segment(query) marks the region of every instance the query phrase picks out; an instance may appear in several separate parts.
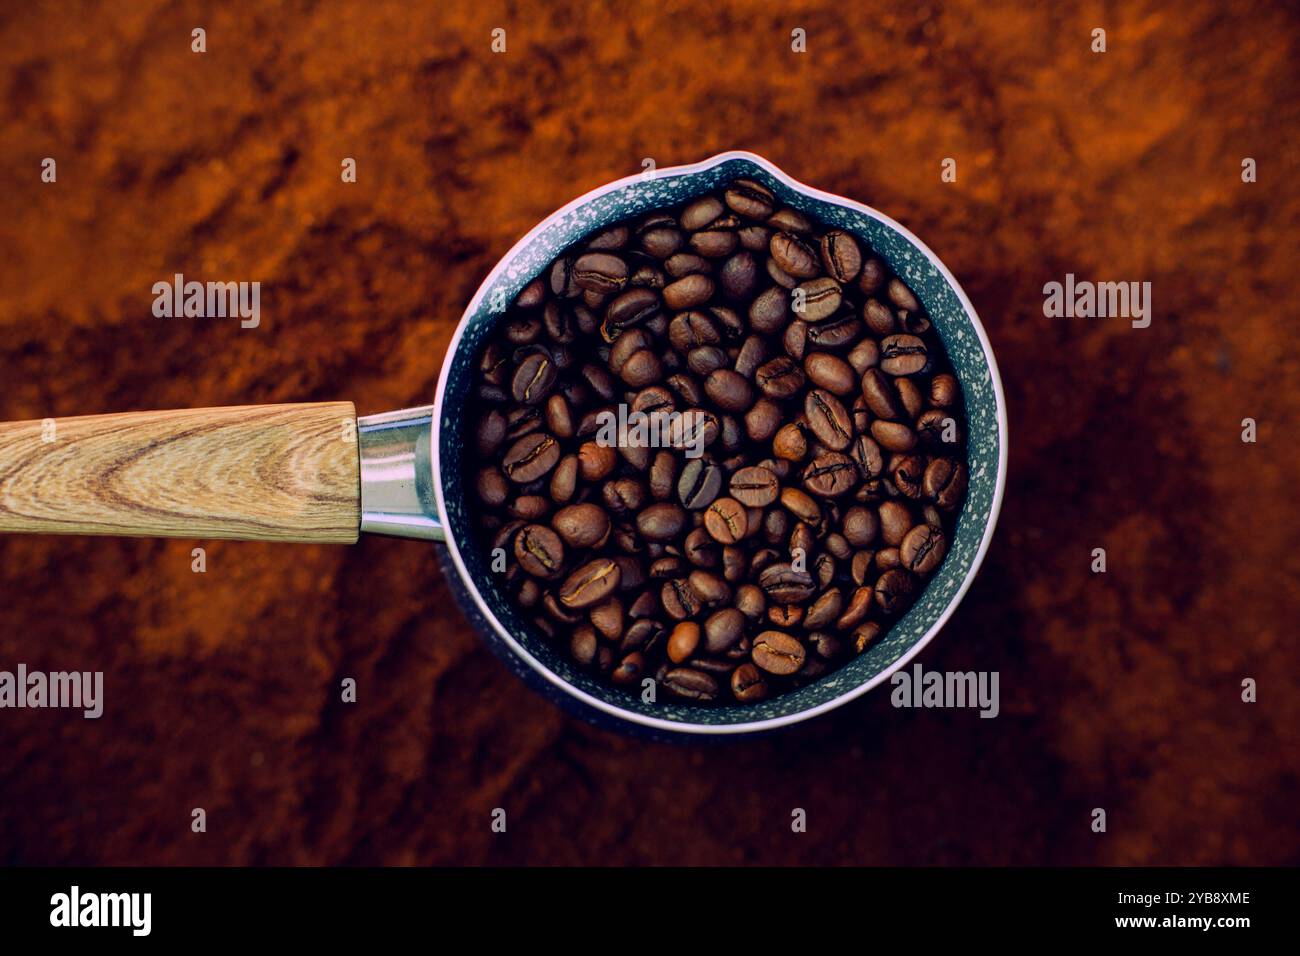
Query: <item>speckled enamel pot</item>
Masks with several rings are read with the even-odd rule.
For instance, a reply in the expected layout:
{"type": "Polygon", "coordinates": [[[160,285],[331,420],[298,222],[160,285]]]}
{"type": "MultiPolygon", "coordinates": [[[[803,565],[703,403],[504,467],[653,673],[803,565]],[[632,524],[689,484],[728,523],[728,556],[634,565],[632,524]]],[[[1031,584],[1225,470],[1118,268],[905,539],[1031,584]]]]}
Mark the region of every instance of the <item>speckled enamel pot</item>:
{"type": "Polygon", "coordinates": [[[439,380],[434,411],[433,469],[439,513],[449,541],[443,562],[466,613],[516,673],[557,701],[593,720],[659,736],[726,735],[768,731],[825,713],[885,682],[935,636],[961,600],[979,568],[993,534],[1004,489],[1007,457],[1007,422],[1002,387],[988,338],[967,296],[936,255],[899,223],[867,206],[802,185],[759,156],[744,152],[728,152],[694,165],[664,169],[624,179],[594,190],[557,211],[519,241],[484,281],[471,302],[453,338],[439,380]],[[804,688],[757,704],[704,706],[677,702],[663,696],[652,704],[579,671],[508,602],[475,542],[462,478],[465,453],[472,454],[473,442],[466,440],[475,356],[509,302],[563,250],[606,225],[712,191],[740,176],[761,182],[784,204],[847,231],[869,244],[913,289],[927,309],[961,382],[968,420],[969,490],[948,555],[912,608],[865,653],[804,688]]]}

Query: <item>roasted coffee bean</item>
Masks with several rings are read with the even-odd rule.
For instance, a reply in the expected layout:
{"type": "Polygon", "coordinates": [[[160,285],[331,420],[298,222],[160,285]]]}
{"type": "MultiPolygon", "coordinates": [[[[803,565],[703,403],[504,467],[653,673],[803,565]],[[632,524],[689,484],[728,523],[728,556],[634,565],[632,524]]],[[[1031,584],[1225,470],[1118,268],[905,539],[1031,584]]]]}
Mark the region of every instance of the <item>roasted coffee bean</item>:
{"type": "Polygon", "coordinates": [[[744,421],[746,434],[751,441],[760,444],[772,438],[780,426],[782,415],[780,407],[770,399],[765,397],[757,400],[749,411],[745,413],[744,421]]]}
{"type": "Polygon", "coordinates": [[[808,327],[808,344],[809,348],[830,349],[838,349],[849,345],[859,338],[862,332],[862,325],[854,316],[841,314],[808,327]]]}
{"type": "Polygon", "coordinates": [[[873,256],[865,256],[861,271],[858,277],[858,288],[865,295],[871,296],[884,287],[889,277],[888,269],[880,258],[873,256]]]}
{"type": "Polygon", "coordinates": [[[828,391],[818,388],[808,393],[803,407],[810,429],[819,441],[828,448],[835,451],[842,451],[848,447],[852,438],[853,426],[850,416],[840,401],[828,391]]]}
{"type": "Polygon", "coordinates": [[[673,663],[681,664],[690,659],[695,653],[700,644],[702,630],[698,623],[691,621],[682,621],[673,628],[667,644],[667,655],[673,663]]]}
{"type": "Polygon", "coordinates": [[[813,222],[805,215],[788,207],[783,207],[772,214],[768,219],[768,225],[776,229],[802,235],[810,234],[814,228],[813,222]]]}
{"type": "Polygon", "coordinates": [[[743,412],[750,408],[754,400],[753,389],[748,379],[739,373],[728,368],[718,368],[708,374],[704,382],[704,391],[717,407],[729,412],[743,412]]]}
{"type": "Polygon", "coordinates": [[[897,314],[899,326],[903,331],[913,335],[921,335],[931,328],[930,319],[923,313],[909,311],[901,308],[897,314]]]}
{"type": "Polygon", "coordinates": [[[888,547],[880,550],[876,553],[875,560],[875,564],[877,572],[882,572],[902,567],[903,565],[899,547],[888,547]]]}
{"type": "Polygon", "coordinates": [[[835,559],[828,553],[823,552],[817,556],[813,564],[813,576],[816,583],[820,588],[828,587],[835,578],[835,559]]]}
{"type": "Polygon", "coordinates": [[[711,317],[700,311],[690,310],[679,314],[670,322],[668,332],[670,341],[674,348],[685,354],[695,348],[719,344],[722,340],[722,335],[717,325],[711,317]]]}
{"type": "Polygon", "coordinates": [[[920,309],[920,304],[910,289],[899,279],[895,278],[890,281],[887,288],[889,298],[897,307],[911,311],[916,311],[920,309]]]}
{"type": "Polygon", "coordinates": [[[543,433],[533,433],[516,440],[506,452],[502,464],[502,469],[507,477],[514,482],[522,484],[534,481],[547,475],[559,461],[561,452],[559,443],[550,435],[543,433]]]}
{"type": "Polygon", "coordinates": [[[718,686],[716,679],[710,675],[694,668],[679,667],[667,671],[662,682],[664,687],[673,695],[685,699],[705,701],[713,700],[717,696],[718,686]]]}
{"type": "Polygon", "coordinates": [[[542,305],[545,300],[545,286],[541,279],[535,279],[526,286],[517,296],[515,300],[515,307],[522,309],[530,309],[542,305]]]}
{"type": "Polygon", "coordinates": [[[675,555],[667,555],[657,559],[650,565],[649,576],[651,580],[663,580],[681,577],[688,573],[688,568],[683,558],[675,555]]]}
{"type": "Polygon", "coordinates": [[[704,527],[714,540],[725,545],[734,544],[744,538],[748,529],[746,509],[739,502],[731,498],[719,498],[711,503],[704,513],[704,527]]]}
{"type": "Polygon", "coordinates": [[[817,323],[834,315],[838,310],[843,300],[841,287],[835,280],[828,277],[819,277],[804,282],[797,286],[792,294],[792,312],[800,318],[809,323],[817,323]]]}
{"type": "Polygon", "coordinates": [[[736,301],[749,300],[757,290],[760,279],[760,267],[753,253],[746,248],[730,256],[719,269],[718,278],[722,293],[728,298],[736,301]]]}
{"type": "Polygon", "coordinates": [[[729,601],[731,596],[731,590],[724,579],[715,574],[702,570],[695,570],[688,575],[688,584],[699,599],[702,604],[708,606],[715,606],[729,601]]]}
{"type": "Polygon", "coordinates": [[[575,662],[582,666],[590,665],[595,659],[599,645],[595,630],[588,626],[582,626],[574,629],[570,642],[570,649],[571,655],[575,662]]]}
{"type": "Polygon", "coordinates": [[[549,283],[552,293],[558,297],[572,298],[580,294],[581,290],[575,283],[572,274],[573,259],[569,257],[562,257],[554,262],[549,274],[549,283]]]}
{"type": "Polygon", "coordinates": [[[908,419],[916,419],[925,408],[925,400],[916,384],[909,377],[898,377],[894,382],[897,392],[908,419]]]}
{"type": "Polygon", "coordinates": [[[772,232],[770,228],[760,225],[750,225],[739,228],[738,233],[742,246],[747,250],[766,254],[772,232]]]}
{"type": "Polygon", "coordinates": [[[881,447],[889,451],[900,452],[910,451],[917,446],[917,437],[915,432],[905,424],[892,421],[879,420],[872,422],[870,430],[872,436],[881,447]]]}
{"type": "Polygon", "coordinates": [[[915,574],[923,576],[930,574],[937,568],[946,552],[946,540],[942,530],[923,523],[912,528],[904,538],[899,547],[901,561],[904,567],[915,574]]]}
{"type": "Polygon", "coordinates": [[[669,541],[681,535],[687,526],[688,520],[687,512],[678,505],[665,502],[653,504],[645,508],[636,516],[636,527],[641,536],[649,541],[669,541]]]}
{"type": "Polygon", "coordinates": [[[646,581],[644,564],[629,556],[618,556],[611,559],[618,566],[620,571],[619,590],[627,592],[634,591],[642,586],[646,581]]]}
{"type": "Polygon", "coordinates": [[[892,569],[884,572],[877,581],[874,590],[876,603],[885,615],[894,615],[902,612],[910,604],[915,588],[915,580],[909,572],[901,569],[892,569]]]}
{"type": "Polygon", "coordinates": [[[788,512],[779,508],[770,508],[765,513],[763,521],[763,533],[767,542],[772,545],[778,545],[788,539],[792,519],[788,512]]]}
{"type": "Polygon", "coordinates": [[[701,229],[712,223],[724,214],[726,210],[722,202],[713,196],[704,196],[687,205],[680,216],[680,224],[682,228],[692,231],[701,229]]]}
{"type": "Polygon", "coordinates": [[[808,609],[803,622],[804,627],[810,630],[828,626],[838,618],[843,608],[844,600],[842,593],[837,588],[830,588],[819,596],[808,609]]]}
{"type": "Polygon", "coordinates": [[[896,457],[891,466],[891,478],[896,489],[905,497],[915,500],[922,497],[922,480],[927,461],[923,456],[912,454],[907,454],[896,457]]]}
{"type": "Polygon", "coordinates": [[[775,502],[780,489],[779,479],[769,469],[759,466],[753,466],[740,469],[733,474],[730,480],[729,489],[731,496],[748,508],[762,508],[775,502]]]}
{"type": "Polygon", "coordinates": [[[619,370],[619,375],[627,385],[633,388],[640,388],[660,380],[663,373],[663,367],[659,358],[656,354],[648,349],[641,349],[631,355],[619,370]]]}
{"type": "Polygon", "coordinates": [[[670,422],[668,433],[669,447],[681,450],[708,446],[719,436],[720,424],[718,417],[702,409],[689,409],[682,412],[670,422]]]}
{"type": "Polygon", "coordinates": [[[790,318],[790,296],[787,290],[778,286],[773,286],[757,296],[750,305],[748,312],[750,322],[755,331],[764,334],[772,334],[781,330],[790,318]]]}
{"type": "Polygon", "coordinates": [[[682,579],[670,579],[661,586],[660,601],[666,613],[672,618],[679,621],[692,617],[701,610],[701,603],[698,597],[690,587],[687,581],[682,579]]]}
{"type": "Polygon", "coordinates": [[[506,437],[507,423],[506,417],[497,409],[493,409],[484,415],[479,421],[476,431],[476,443],[479,454],[484,457],[490,457],[500,448],[506,437]]]}
{"type": "Polygon", "coordinates": [[[819,271],[818,256],[803,238],[786,232],[778,232],[771,239],[769,249],[772,260],[783,272],[797,279],[805,279],[815,277],[819,271]]]}
{"type": "Polygon", "coordinates": [[[800,461],[805,457],[808,451],[808,444],[803,429],[795,424],[789,424],[781,427],[774,438],[773,445],[773,452],[776,457],[788,461],[800,461]]]}
{"type": "Polygon", "coordinates": [[[705,620],[703,628],[704,640],[704,648],[707,653],[715,655],[724,653],[740,640],[744,633],[745,620],[741,612],[733,608],[725,608],[712,614],[705,620]]]}
{"type": "Polygon", "coordinates": [[[724,198],[726,205],[740,215],[750,219],[762,220],[771,216],[775,208],[771,192],[761,185],[751,180],[742,179],[734,181],[725,191],[724,198]]]}
{"type": "Polygon", "coordinates": [[[593,251],[604,251],[621,249],[627,244],[630,234],[630,229],[625,225],[617,225],[608,228],[594,235],[587,241],[586,248],[593,251]]]}
{"type": "Polygon", "coordinates": [[[795,673],[803,666],[806,656],[806,650],[798,640],[780,631],[768,630],[761,633],[754,639],[753,656],[753,663],[768,673],[785,676],[795,673]]]}
{"type": "Polygon", "coordinates": [[[526,346],[538,342],[545,330],[544,323],[537,315],[520,315],[506,322],[503,335],[512,346],[526,346]]]}
{"type": "Polygon", "coordinates": [[[818,524],[821,519],[821,510],[819,504],[806,493],[796,488],[787,487],[782,490],[779,497],[780,503],[798,519],[809,524],[818,524]]]}
{"type": "Polygon", "coordinates": [[[624,628],[625,614],[623,602],[615,596],[590,609],[588,616],[592,624],[604,638],[611,641],[619,639],[623,633],[624,628]]]}
{"type": "Polygon", "coordinates": [[[881,537],[886,546],[898,546],[912,526],[913,522],[907,506],[895,500],[889,500],[881,503],[878,508],[878,513],[881,537]]]}
{"type": "Polygon", "coordinates": [[[558,439],[572,439],[576,432],[569,405],[563,394],[552,394],[547,400],[544,409],[544,417],[547,430],[558,439]]]}
{"type": "Polygon", "coordinates": [[[650,493],[653,498],[660,501],[666,500],[672,496],[676,484],[677,472],[677,459],[670,451],[662,450],[656,453],[650,466],[648,484],[650,493]]]}
{"type": "Polygon", "coordinates": [[[780,400],[790,398],[799,392],[804,386],[805,378],[803,371],[793,360],[785,356],[780,356],[757,368],[755,380],[760,390],[769,397],[780,400]]]}
{"type": "Polygon", "coordinates": [[[777,264],[775,260],[769,257],[765,263],[765,268],[769,278],[778,286],[783,289],[791,290],[797,286],[799,282],[797,278],[787,273],[777,264]]]}
{"type": "Polygon", "coordinates": [[[865,586],[860,586],[852,594],[845,609],[835,623],[835,628],[841,631],[850,630],[858,625],[870,611],[875,599],[873,587],[865,586]]]}
{"type": "Polygon", "coordinates": [[[922,483],[922,489],[925,496],[932,499],[940,509],[953,510],[965,496],[967,485],[967,471],[963,463],[940,458],[933,461],[927,467],[922,483]]]}
{"type": "Polygon", "coordinates": [[[620,566],[609,559],[597,559],[587,563],[572,573],[561,586],[559,592],[559,601],[566,607],[574,609],[584,609],[599,603],[611,595],[618,586],[620,577],[620,566]]]}
{"type": "Polygon", "coordinates": [[[771,564],[762,570],[758,578],[758,585],[768,600],[777,604],[800,604],[811,598],[815,591],[813,579],[807,571],[797,570],[789,563],[771,564]]]}
{"type": "Polygon", "coordinates": [[[748,379],[752,379],[757,370],[766,360],[768,352],[764,339],[756,335],[752,335],[745,339],[737,356],[734,363],[734,371],[748,379]]]}
{"type": "Polygon", "coordinates": [[[520,495],[510,504],[508,511],[514,517],[529,521],[537,521],[546,515],[550,508],[550,501],[541,495],[520,495]]]}
{"type": "Polygon", "coordinates": [[[705,258],[692,252],[681,252],[673,255],[664,262],[664,272],[675,279],[695,274],[710,274],[713,268],[712,264],[705,258]]]}
{"type": "Polygon", "coordinates": [[[705,346],[691,350],[687,357],[687,366],[692,373],[702,377],[707,376],[714,371],[725,367],[729,362],[729,357],[726,351],[716,346],[705,346]]]}
{"type": "Polygon", "coordinates": [[[609,349],[608,362],[610,369],[617,373],[621,372],[622,368],[633,354],[643,350],[648,350],[654,345],[654,340],[651,334],[641,326],[621,331],[609,349]]]}
{"type": "Polygon", "coordinates": [[[737,664],[733,661],[725,657],[717,658],[698,656],[690,662],[693,669],[713,675],[718,678],[728,678],[737,664]]]}
{"type": "Polygon", "coordinates": [[[726,229],[711,229],[697,232],[690,237],[689,244],[692,250],[704,257],[715,259],[727,257],[738,248],[739,242],[737,234],[733,231],[726,229]]]}
{"type": "Polygon", "coordinates": [[[841,230],[830,230],[821,237],[820,250],[822,262],[827,274],[841,284],[848,283],[858,276],[862,266],[862,256],[859,248],[852,236],[841,230]]]}
{"type": "Polygon", "coordinates": [[[860,586],[865,583],[874,566],[875,555],[873,551],[861,551],[854,554],[850,567],[850,575],[855,584],[860,586]]]}
{"type": "Polygon", "coordinates": [[[686,536],[684,553],[688,561],[695,566],[709,568],[716,567],[721,560],[717,544],[703,527],[697,527],[686,536]]]}
{"type": "Polygon", "coordinates": [[[755,584],[745,584],[736,589],[735,606],[747,618],[752,621],[757,620],[761,617],[766,607],[766,600],[761,589],[755,584]]]}
{"type": "Polygon", "coordinates": [[[880,368],[891,375],[913,375],[923,370],[928,362],[928,351],[923,340],[913,334],[899,334],[886,336],[880,343],[880,368]]]}
{"type": "Polygon", "coordinates": [[[654,289],[639,287],[626,290],[610,301],[605,307],[604,320],[601,327],[603,337],[608,342],[614,341],[625,329],[642,324],[654,316],[661,314],[663,306],[659,293],[654,289]]]}
{"type": "Polygon", "coordinates": [[[848,363],[858,375],[862,375],[869,369],[877,365],[879,358],[879,348],[874,339],[864,338],[855,345],[849,352],[847,356],[848,363]]]}
{"type": "Polygon", "coordinates": [[[809,380],[815,385],[839,397],[850,395],[855,391],[858,383],[858,377],[848,363],[832,354],[824,352],[816,352],[808,355],[804,361],[804,370],[809,380]]]}
{"type": "Polygon", "coordinates": [[[665,259],[680,250],[685,242],[685,238],[681,231],[669,224],[648,228],[640,234],[641,248],[648,254],[658,259],[665,259]]]}
{"type": "Polygon", "coordinates": [[[807,557],[814,550],[816,542],[811,526],[806,522],[801,521],[795,525],[789,540],[789,553],[797,560],[802,556],[807,557]]]}
{"type": "Polygon", "coordinates": [[[644,656],[637,650],[625,656],[610,674],[610,680],[617,685],[628,685],[636,683],[640,678],[645,666],[644,656]]]}
{"type": "Polygon", "coordinates": [[[940,409],[929,409],[921,414],[916,421],[916,433],[921,441],[932,448],[936,448],[959,440],[956,424],[946,410],[940,409]]]}
{"type": "Polygon", "coordinates": [[[869,480],[878,477],[882,472],[884,465],[883,455],[878,444],[871,438],[865,435],[857,435],[850,444],[848,454],[858,468],[863,479],[869,480]]]}
{"type": "Polygon", "coordinates": [[[702,274],[692,274],[677,280],[664,287],[662,293],[664,305],[668,308],[676,311],[690,309],[707,302],[712,296],[715,288],[713,280],[709,276],[702,274]]]}
{"type": "Polygon", "coordinates": [[[508,481],[498,468],[492,466],[488,466],[481,469],[477,474],[475,488],[480,501],[491,507],[499,507],[505,503],[510,493],[510,486],[508,481]]]}
{"type": "Polygon", "coordinates": [[[767,612],[767,618],[769,622],[779,628],[794,628],[799,626],[804,616],[804,608],[799,605],[770,605],[767,612]]]}
{"type": "Polygon", "coordinates": [[[572,280],[582,289],[602,294],[608,294],[620,291],[627,282],[629,274],[628,264],[618,256],[603,252],[591,252],[578,257],[574,262],[572,268],[572,280]]]}
{"type": "Polygon", "coordinates": [[[877,336],[888,336],[898,330],[896,317],[891,309],[876,299],[872,298],[866,301],[862,310],[862,318],[865,325],[870,332],[877,336]]]}
{"type": "Polygon", "coordinates": [[[663,639],[666,632],[664,627],[659,621],[647,618],[637,619],[626,631],[618,643],[618,651],[625,654],[635,650],[641,650],[645,653],[653,653],[663,639]]]}
{"type": "Polygon", "coordinates": [[[858,468],[850,457],[839,452],[826,452],[812,460],[805,468],[802,475],[803,484],[811,493],[823,497],[836,497],[851,491],[858,481],[860,476],[858,468]]]}
{"type": "Polygon", "coordinates": [[[852,553],[852,548],[845,536],[837,532],[832,532],[826,536],[822,543],[827,554],[838,560],[848,560],[852,553]]]}
{"type": "Polygon", "coordinates": [[[853,645],[856,653],[861,654],[876,641],[882,631],[881,625],[875,621],[862,624],[853,632],[853,645]]]}
{"type": "Polygon", "coordinates": [[[721,547],[721,562],[723,569],[724,579],[733,583],[740,581],[744,576],[746,571],[745,554],[740,548],[730,545],[721,547]]]}
{"type": "Polygon", "coordinates": [[[892,379],[879,369],[872,367],[863,374],[861,381],[861,391],[871,413],[879,418],[895,421],[902,420],[907,412],[892,379]]]}
{"type": "Polygon", "coordinates": [[[875,539],[879,531],[879,521],[876,512],[862,506],[855,506],[848,509],[843,516],[843,533],[849,544],[856,548],[862,548],[869,547],[875,539]]]}
{"type": "Polygon", "coordinates": [[[766,698],[768,694],[768,685],[758,668],[753,663],[745,663],[736,668],[731,677],[730,684],[733,694],[737,700],[743,703],[751,703],[760,701],[766,698]]]}
{"type": "Polygon", "coordinates": [[[618,457],[616,450],[610,446],[601,445],[594,441],[582,443],[578,451],[580,475],[585,480],[593,483],[601,480],[608,476],[616,466],[618,457]]]}
{"type": "Polygon", "coordinates": [[[697,458],[688,461],[677,484],[679,502],[688,509],[697,510],[705,508],[715,500],[721,491],[724,476],[721,468],[709,461],[697,458]]]}
{"type": "Polygon", "coordinates": [[[947,409],[956,403],[960,394],[960,390],[956,378],[950,374],[942,373],[934,376],[930,384],[930,401],[936,406],[947,409]]]}

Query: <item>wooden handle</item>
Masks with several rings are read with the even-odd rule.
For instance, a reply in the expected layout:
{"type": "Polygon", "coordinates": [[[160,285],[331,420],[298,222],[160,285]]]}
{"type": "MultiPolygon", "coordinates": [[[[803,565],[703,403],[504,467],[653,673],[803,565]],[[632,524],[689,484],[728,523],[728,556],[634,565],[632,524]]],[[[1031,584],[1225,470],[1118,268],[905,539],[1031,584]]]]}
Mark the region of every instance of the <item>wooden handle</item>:
{"type": "Polygon", "coordinates": [[[358,539],[360,523],[360,484],[355,409],[351,403],[335,402],[128,413],[0,424],[0,532],[19,532],[352,543],[358,539]]]}

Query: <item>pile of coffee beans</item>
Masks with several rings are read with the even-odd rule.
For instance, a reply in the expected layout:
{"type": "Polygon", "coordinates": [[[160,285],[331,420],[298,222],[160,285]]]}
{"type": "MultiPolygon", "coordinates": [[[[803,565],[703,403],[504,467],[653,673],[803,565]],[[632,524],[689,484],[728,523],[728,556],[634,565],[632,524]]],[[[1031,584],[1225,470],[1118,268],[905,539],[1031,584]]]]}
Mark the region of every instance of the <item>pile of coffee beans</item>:
{"type": "Polygon", "coordinates": [[[578,665],[641,695],[648,687],[685,701],[752,702],[809,683],[868,647],[910,603],[944,558],[967,483],[960,390],[919,299],[861,240],[780,205],[761,183],[736,179],[724,191],[605,229],[567,251],[520,293],[479,356],[468,480],[488,562],[513,602],[578,665]]]}

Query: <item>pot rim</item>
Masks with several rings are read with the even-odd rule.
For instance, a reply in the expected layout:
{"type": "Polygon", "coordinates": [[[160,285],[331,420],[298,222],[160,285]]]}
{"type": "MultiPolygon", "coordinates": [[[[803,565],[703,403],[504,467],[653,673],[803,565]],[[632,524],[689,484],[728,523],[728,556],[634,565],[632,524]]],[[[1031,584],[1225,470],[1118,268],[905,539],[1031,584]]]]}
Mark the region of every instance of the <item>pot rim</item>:
{"type": "Polygon", "coordinates": [[[467,306],[446,350],[433,405],[431,451],[436,503],[441,524],[448,530],[446,544],[453,564],[475,606],[514,655],[550,685],[607,716],[658,731],[707,736],[749,734],[777,729],[825,714],[874,689],[907,664],[930,643],[958,607],[982,565],[998,522],[1004,493],[1008,456],[1008,425],[1002,381],[990,341],[974,307],[963,288],[939,257],[906,227],[871,206],[803,184],[757,154],[739,149],[720,153],[698,163],[657,169],[654,177],[695,175],[732,160],[741,160],[758,167],[793,190],[818,200],[853,209],[880,221],[895,230],[925,256],[953,290],[970,321],[985,356],[996,401],[999,444],[997,475],[990,511],[978,549],[965,576],[934,623],[898,659],[870,679],[829,700],[803,710],[759,720],[727,724],[693,723],[654,717],[623,708],[572,685],[541,663],[497,618],[468,572],[453,534],[445,502],[439,452],[444,401],[452,363],[468,325],[497,279],[532,241],[558,219],[601,196],[645,179],[640,172],[594,188],[549,215],[512,246],[485,278],[467,306]]]}

